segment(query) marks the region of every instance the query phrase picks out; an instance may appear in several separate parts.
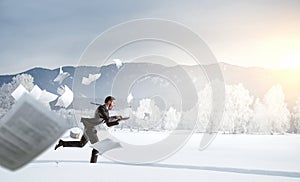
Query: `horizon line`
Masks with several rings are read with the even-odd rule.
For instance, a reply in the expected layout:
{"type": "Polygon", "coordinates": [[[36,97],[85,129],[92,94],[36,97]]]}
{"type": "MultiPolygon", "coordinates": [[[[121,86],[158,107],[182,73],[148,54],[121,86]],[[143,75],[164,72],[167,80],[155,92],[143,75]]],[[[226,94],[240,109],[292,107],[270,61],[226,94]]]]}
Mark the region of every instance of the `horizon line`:
{"type": "MultiPolygon", "coordinates": [[[[100,66],[92,65],[67,65],[55,67],[46,67],[38,66],[26,69],[26,70],[18,72],[5,73],[3,74],[1,73],[0,75],[3,76],[15,75],[30,71],[31,70],[40,68],[41,69],[55,70],[60,68],[60,67],[64,68],[65,67],[75,67],[73,68],[80,67],[85,67],[83,66],[90,67],[97,67],[102,68],[100,67],[114,65],[114,63],[110,63],[110,64],[103,65],[99,67],[100,66]]],[[[223,62],[219,62],[208,64],[198,64],[201,66],[207,66],[214,65],[219,64],[217,65],[223,64],[244,68],[250,69],[252,68],[269,70],[274,71],[283,71],[300,68],[300,67],[292,68],[270,68],[262,66],[252,66],[238,65],[221,61],[223,62]]],[[[179,65],[182,66],[199,66],[197,65],[183,64],[180,64],[176,65],[169,66],[163,65],[166,67],[174,67],[179,65]]],[[[136,64],[138,63],[125,62],[122,64],[136,64]]],[[[142,63],[146,63],[156,64],[158,63],[144,62],[140,62],[142,63]]]]}

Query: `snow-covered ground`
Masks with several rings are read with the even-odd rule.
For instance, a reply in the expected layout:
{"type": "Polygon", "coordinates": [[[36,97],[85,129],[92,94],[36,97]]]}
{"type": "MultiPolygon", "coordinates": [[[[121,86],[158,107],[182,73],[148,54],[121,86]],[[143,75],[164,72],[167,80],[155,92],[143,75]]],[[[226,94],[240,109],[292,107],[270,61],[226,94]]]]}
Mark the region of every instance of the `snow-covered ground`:
{"type": "MultiPolygon", "coordinates": [[[[92,149],[87,145],[83,148],[60,148],[55,152],[52,145],[47,151],[23,168],[15,172],[0,168],[0,179],[4,182],[14,182],[18,181],[29,182],[41,181],[45,182],[50,181],[87,181],[91,182],[120,181],[142,181],[144,182],[165,181],[179,182],[186,181],[261,181],[265,182],[272,181],[300,181],[300,135],[221,135],[219,134],[210,146],[205,151],[198,151],[200,140],[202,134],[194,134],[183,148],[172,156],[158,163],[139,165],[131,165],[114,162],[100,156],[97,164],[90,164],[89,160],[92,149]]],[[[164,133],[156,132],[117,132],[116,136],[133,140],[149,140],[164,137],[164,133]]]]}

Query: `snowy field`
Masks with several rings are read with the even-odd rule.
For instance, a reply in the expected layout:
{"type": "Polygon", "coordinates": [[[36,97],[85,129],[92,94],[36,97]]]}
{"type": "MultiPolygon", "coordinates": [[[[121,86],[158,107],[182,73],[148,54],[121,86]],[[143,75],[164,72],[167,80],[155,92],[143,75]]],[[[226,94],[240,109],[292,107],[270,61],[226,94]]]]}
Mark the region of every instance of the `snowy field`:
{"type": "MultiPolygon", "coordinates": [[[[83,148],[60,148],[55,152],[52,145],[47,151],[23,168],[15,172],[0,168],[0,177],[2,182],[15,182],[19,181],[28,182],[66,181],[75,182],[79,181],[100,182],[123,181],[141,181],[145,182],[166,181],[178,182],[187,181],[257,181],[267,182],[282,181],[300,181],[300,135],[223,135],[219,134],[210,146],[206,150],[202,151],[198,150],[201,134],[194,134],[186,145],[182,149],[172,156],[158,163],[139,165],[131,165],[114,162],[107,159],[103,156],[99,156],[97,164],[89,164],[91,149],[88,144],[83,148]]],[[[116,132],[118,136],[132,140],[138,139],[148,141],[164,136],[164,133],[152,132],[116,132]]]]}

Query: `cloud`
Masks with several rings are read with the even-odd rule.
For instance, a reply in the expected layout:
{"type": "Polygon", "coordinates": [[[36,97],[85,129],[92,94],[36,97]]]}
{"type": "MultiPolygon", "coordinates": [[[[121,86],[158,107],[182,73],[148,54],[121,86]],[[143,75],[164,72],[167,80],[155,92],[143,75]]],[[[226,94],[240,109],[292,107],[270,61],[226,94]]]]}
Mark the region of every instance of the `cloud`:
{"type": "MultiPolygon", "coordinates": [[[[247,51],[252,51],[251,46],[261,45],[261,38],[275,30],[283,32],[285,37],[288,30],[293,30],[297,33],[299,29],[299,22],[290,20],[299,19],[299,5],[300,1],[296,0],[286,1],[258,1],[248,0],[236,2],[219,0],[215,1],[199,1],[193,0],[188,3],[177,0],[171,2],[167,1],[140,1],[136,0],[120,1],[91,1],[89,4],[79,0],[69,1],[45,1],[39,2],[31,0],[19,2],[12,0],[2,0],[0,4],[0,38],[1,42],[0,47],[1,52],[0,59],[0,73],[5,73],[18,72],[38,66],[50,68],[55,68],[61,65],[76,65],[79,57],[88,44],[98,35],[112,26],[122,22],[138,18],[144,18],[155,17],[177,21],[188,26],[202,37],[212,47],[217,58],[222,59],[226,58],[231,64],[233,59],[236,64],[240,64],[244,63],[260,65],[267,63],[257,61],[253,63],[253,60],[257,60],[257,55],[247,51]],[[254,41],[245,41],[245,39],[250,39],[254,41]],[[235,48],[240,46],[241,51],[235,48]],[[281,30],[280,27],[285,28],[281,30]]],[[[113,42],[113,38],[108,41],[113,42]]]]}
{"type": "Polygon", "coordinates": [[[152,9],[154,3],[131,0],[115,2],[116,1],[93,1],[86,3],[79,0],[69,1],[47,1],[39,2],[32,0],[21,2],[6,0],[2,0],[0,4],[0,38],[1,42],[0,47],[1,53],[0,60],[6,60],[0,63],[0,73],[17,73],[38,66],[49,68],[56,68],[61,65],[76,65],[79,57],[89,43],[98,35],[110,27],[121,22],[131,19],[145,10],[152,9]]]}

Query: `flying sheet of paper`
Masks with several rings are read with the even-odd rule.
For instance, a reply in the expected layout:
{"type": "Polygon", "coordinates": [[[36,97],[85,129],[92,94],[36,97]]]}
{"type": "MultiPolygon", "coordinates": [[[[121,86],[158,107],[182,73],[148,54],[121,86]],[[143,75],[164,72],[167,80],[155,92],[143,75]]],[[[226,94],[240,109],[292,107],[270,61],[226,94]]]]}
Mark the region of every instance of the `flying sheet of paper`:
{"type": "Polygon", "coordinates": [[[117,68],[119,69],[122,65],[122,61],[119,59],[113,59],[113,61],[114,61],[117,68]]]}
{"type": "Polygon", "coordinates": [[[89,76],[87,77],[83,77],[82,80],[82,84],[87,85],[89,85],[93,82],[100,78],[101,74],[101,73],[97,74],[89,74],[89,76]]]}
{"type": "Polygon", "coordinates": [[[21,84],[11,93],[12,97],[16,100],[19,100],[22,96],[22,95],[27,93],[28,94],[29,93],[27,89],[21,84]]]}
{"type": "Polygon", "coordinates": [[[68,77],[71,75],[67,72],[63,72],[62,67],[60,67],[60,72],[59,73],[54,80],[54,82],[58,82],[60,84],[68,77]]]}
{"type": "Polygon", "coordinates": [[[39,99],[42,93],[42,91],[39,86],[35,85],[34,86],[32,90],[31,89],[30,95],[36,99],[37,101],[39,99]]]}
{"type": "Polygon", "coordinates": [[[16,170],[27,164],[53,144],[68,128],[67,121],[50,111],[47,111],[42,104],[27,94],[24,94],[0,121],[0,165],[11,170],[16,170]]]}
{"type": "Polygon", "coordinates": [[[86,98],[88,97],[84,94],[83,93],[79,93],[80,97],[86,98]]]}
{"type": "Polygon", "coordinates": [[[32,90],[31,89],[30,95],[37,100],[43,104],[49,109],[47,110],[51,110],[49,103],[57,99],[58,96],[49,92],[45,90],[41,90],[36,84],[32,90]]]}
{"type": "Polygon", "coordinates": [[[97,150],[98,151],[100,155],[108,151],[113,149],[120,148],[122,147],[120,143],[118,142],[116,142],[108,138],[105,139],[96,143],[91,146],[92,148],[97,150]]]}
{"type": "Polygon", "coordinates": [[[65,85],[64,88],[65,86],[65,90],[63,94],[64,95],[61,95],[58,99],[57,104],[56,102],[55,106],[64,107],[66,108],[70,106],[70,105],[73,101],[73,95],[74,95],[70,88],[69,87],[65,85]]]}
{"type": "Polygon", "coordinates": [[[44,104],[48,109],[49,111],[50,107],[49,103],[57,99],[58,96],[49,92],[45,90],[42,91],[37,85],[34,85],[33,89],[30,92],[30,94],[28,91],[21,83],[14,91],[11,95],[13,96],[15,100],[19,100],[23,94],[28,94],[28,92],[30,96],[44,104]]]}
{"type": "Polygon", "coordinates": [[[65,91],[65,87],[61,85],[61,87],[60,85],[57,89],[57,93],[60,95],[64,95],[63,94],[65,91]]]}
{"type": "Polygon", "coordinates": [[[49,103],[57,99],[58,96],[49,92],[45,90],[44,89],[41,93],[40,98],[39,96],[38,101],[40,101],[42,103],[46,106],[47,106],[48,109],[50,109],[50,107],[49,103]]]}
{"type": "Polygon", "coordinates": [[[130,93],[127,98],[127,102],[128,104],[132,101],[133,97],[132,93],[130,93]]]}

